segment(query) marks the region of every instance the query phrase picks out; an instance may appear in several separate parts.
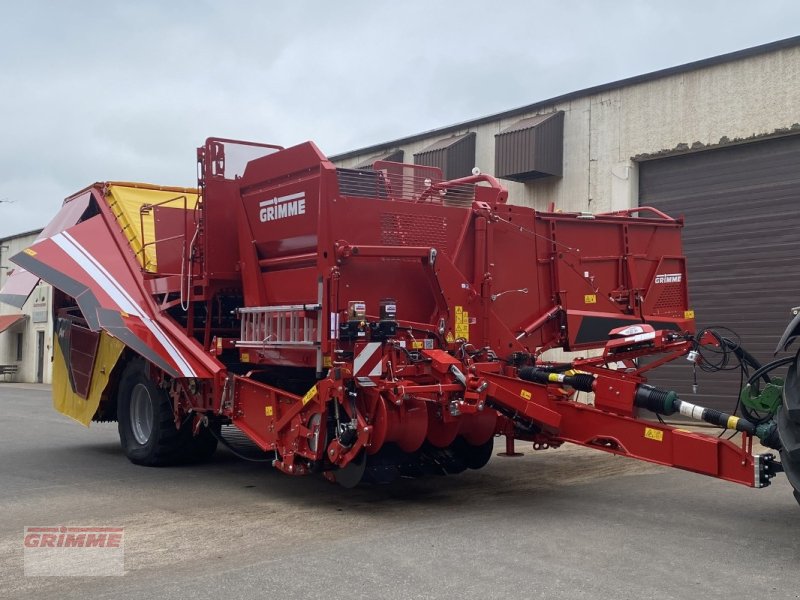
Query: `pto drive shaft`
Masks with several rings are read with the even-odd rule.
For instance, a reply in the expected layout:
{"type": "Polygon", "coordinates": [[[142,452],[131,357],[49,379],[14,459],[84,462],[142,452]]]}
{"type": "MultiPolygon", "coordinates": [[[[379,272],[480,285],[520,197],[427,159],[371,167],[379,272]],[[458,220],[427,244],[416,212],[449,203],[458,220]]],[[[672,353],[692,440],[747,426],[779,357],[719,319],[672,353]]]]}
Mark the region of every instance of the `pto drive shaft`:
{"type": "Polygon", "coordinates": [[[713,409],[704,407],[681,400],[674,391],[662,390],[646,384],[638,386],[634,400],[634,405],[662,415],[668,416],[677,412],[684,416],[720,427],[750,434],[756,436],[767,446],[775,448],[781,448],[776,433],[776,424],[772,421],[757,425],[745,419],[713,409]]]}

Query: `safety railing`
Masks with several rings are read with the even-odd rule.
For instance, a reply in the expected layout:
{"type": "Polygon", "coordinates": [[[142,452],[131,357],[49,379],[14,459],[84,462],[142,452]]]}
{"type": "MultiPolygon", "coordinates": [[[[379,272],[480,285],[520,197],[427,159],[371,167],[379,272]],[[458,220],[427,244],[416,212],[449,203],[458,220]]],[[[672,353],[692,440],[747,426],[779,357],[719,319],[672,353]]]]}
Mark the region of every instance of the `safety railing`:
{"type": "Polygon", "coordinates": [[[384,200],[441,204],[449,206],[470,206],[475,198],[475,182],[445,182],[442,171],[435,167],[383,161],[376,161],[370,169],[337,169],[337,174],[340,194],[344,196],[352,196],[384,200]]]}

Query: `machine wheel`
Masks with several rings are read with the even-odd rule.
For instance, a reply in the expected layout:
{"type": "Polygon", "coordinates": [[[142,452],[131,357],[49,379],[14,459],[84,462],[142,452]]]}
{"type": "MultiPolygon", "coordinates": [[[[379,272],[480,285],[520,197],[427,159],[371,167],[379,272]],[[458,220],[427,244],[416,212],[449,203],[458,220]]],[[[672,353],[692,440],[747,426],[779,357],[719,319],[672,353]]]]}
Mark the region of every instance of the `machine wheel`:
{"type": "Polygon", "coordinates": [[[216,449],[217,438],[204,428],[198,435],[193,437],[190,424],[178,430],[175,426],[171,400],[165,391],[158,388],[147,375],[144,360],[135,360],[128,365],[123,373],[117,399],[118,428],[121,445],[131,463],[148,466],[160,466],[181,462],[197,462],[210,459],[216,449]]]}
{"type": "Polygon", "coordinates": [[[494,438],[490,437],[485,443],[477,446],[470,445],[465,439],[460,436],[454,442],[452,446],[454,452],[464,463],[469,469],[479,469],[484,467],[490,460],[493,452],[494,438]]]}
{"type": "Polygon", "coordinates": [[[780,407],[776,416],[777,426],[782,448],[780,452],[781,460],[787,478],[794,489],[794,497],[800,504],[800,378],[798,374],[798,361],[799,355],[789,369],[784,383],[783,396],[783,403],[780,407]]]}
{"type": "Polygon", "coordinates": [[[353,488],[363,481],[367,463],[366,453],[362,450],[356,457],[345,466],[334,472],[335,481],[343,487],[348,488],[353,488]]]}

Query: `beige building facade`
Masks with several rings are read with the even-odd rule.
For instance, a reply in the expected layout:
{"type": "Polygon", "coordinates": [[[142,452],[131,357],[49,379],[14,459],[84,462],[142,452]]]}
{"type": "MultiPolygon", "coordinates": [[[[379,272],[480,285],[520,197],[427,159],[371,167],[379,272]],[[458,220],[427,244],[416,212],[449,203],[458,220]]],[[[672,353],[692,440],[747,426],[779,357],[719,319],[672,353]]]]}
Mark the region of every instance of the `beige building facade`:
{"type": "MultiPolygon", "coordinates": [[[[52,374],[52,345],[53,341],[52,294],[52,286],[40,281],[23,307],[19,309],[4,303],[0,303],[0,323],[4,329],[0,332],[0,365],[16,367],[16,372],[0,376],[0,380],[33,383],[50,383],[52,374]]],[[[9,274],[16,266],[8,259],[31,245],[39,234],[39,230],[0,239],[0,289],[4,284],[9,274]]]]}

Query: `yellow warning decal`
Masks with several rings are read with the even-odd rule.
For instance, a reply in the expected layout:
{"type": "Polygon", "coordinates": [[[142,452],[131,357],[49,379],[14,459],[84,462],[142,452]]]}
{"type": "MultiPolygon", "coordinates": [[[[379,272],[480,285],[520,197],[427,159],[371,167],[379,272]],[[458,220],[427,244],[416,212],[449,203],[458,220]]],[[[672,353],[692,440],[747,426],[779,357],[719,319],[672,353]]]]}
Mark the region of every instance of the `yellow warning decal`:
{"type": "Polygon", "coordinates": [[[240,358],[241,362],[249,362],[249,353],[241,353],[240,358]]]}
{"type": "Polygon", "coordinates": [[[318,391],[316,385],[315,385],[303,396],[302,401],[302,405],[305,406],[309,402],[317,395],[318,391]]]}
{"type": "Polygon", "coordinates": [[[453,343],[455,338],[454,337],[452,331],[448,331],[446,335],[446,339],[447,343],[453,343]]]}
{"type": "Polygon", "coordinates": [[[528,391],[523,389],[523,390],[520,391],[520,396],[525,399],[528,400],[530,400],[532,396],[532,394],[528,391]]]}
{"type": "Polygon", "coordinates": [[[423,349],[424,345],[423,341],[412,341],[411,345],[412,349],[423,349]]]}
{"type": "Polygon", "coordinates": [[[265,414],[268,418],[269,417],[273,416],[273,407],[271,406],[266,406],[265,409],[265,414]]]}
{"type": "Polygon", "coordinates": [[[331,367],[332,365],[332,360],[330,356],[324,356],[323,359],[323,366],[326,367],[331,367]]]}
{"type": "Polygon", "coordinates": [[[664,432],[660,430],[648,427],[645,428],[644,436],[645,438],[660,442],[663,442],[664,432]]]}
{"type": "Polygon", "coordinates": [[[684,311],[684,318],[687,319],[694,319],[695,317],[694,311],[692,310],[688,310],[684,311]]]}
{"type": "Polygon", "coordinates": [[[30,248],[28,248],[23,251],[23,252],[31,256],[35,256],[37,253],[33,250],[30,248]]]}
{"type": "Polygon", "coordinates": [[[469,341],[469,313],[463,310],[463,306],[457,305],[455,308],[455,337],[469,341]]]}
{"type": "Polygon", "coordinates": [[[587,304],[596,304],[597,302],[597,296],[594,294],[588,294],[584,296],[584,303],[587,304]]]}

